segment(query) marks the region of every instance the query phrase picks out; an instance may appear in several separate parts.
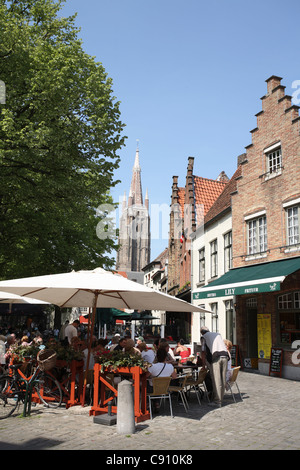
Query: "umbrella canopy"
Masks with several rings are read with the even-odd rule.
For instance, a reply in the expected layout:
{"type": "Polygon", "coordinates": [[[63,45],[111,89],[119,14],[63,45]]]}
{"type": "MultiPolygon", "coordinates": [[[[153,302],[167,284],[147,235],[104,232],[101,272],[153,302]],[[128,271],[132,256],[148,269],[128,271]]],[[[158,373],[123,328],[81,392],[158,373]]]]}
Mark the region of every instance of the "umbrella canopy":
{"type": "Polygon", "coordinates": [[[193,311],[204,312],[211,312],[197,306],[171,296],[167,294],[156,291],[145,286],[129,280],[120,275],[98,268],[91,271],[73,271],[68,273],[31,277],[4,281],[0,281],[0,289],[22,296],[28,297],[51,303],[61,307],[88,307],[115,308],[120,309],[125,308],[139,310],[166,310],[175,312],[189,312],[193,311]]]}
{"type": "Polygon", "coordinates": [[[0,291],[0,303],[17,304],[24,304],[22,303],[29,304],[50,304],[47,302],[43,301],[32,298],[26,297],[28,298],[24,297],[11,293],[5,292],[0,291]]]}

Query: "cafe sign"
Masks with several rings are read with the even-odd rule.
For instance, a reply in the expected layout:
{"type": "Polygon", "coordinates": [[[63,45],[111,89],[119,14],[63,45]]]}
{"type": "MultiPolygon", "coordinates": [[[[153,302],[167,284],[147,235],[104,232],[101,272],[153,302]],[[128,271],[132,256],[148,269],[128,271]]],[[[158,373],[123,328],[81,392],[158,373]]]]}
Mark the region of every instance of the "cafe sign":
{"type": "Polygon", "coordinates": [[[232,296],[250,294],[256,294],[264,292],[272,292],[280,290],[280,281],[271,282],[252,284],[242,285],[238,283],[236,284],[217,287],[209,287],[203,288],[198,291],[193,293],[193,300],[204,299],[210,299],[220,297],[232,296]]]}

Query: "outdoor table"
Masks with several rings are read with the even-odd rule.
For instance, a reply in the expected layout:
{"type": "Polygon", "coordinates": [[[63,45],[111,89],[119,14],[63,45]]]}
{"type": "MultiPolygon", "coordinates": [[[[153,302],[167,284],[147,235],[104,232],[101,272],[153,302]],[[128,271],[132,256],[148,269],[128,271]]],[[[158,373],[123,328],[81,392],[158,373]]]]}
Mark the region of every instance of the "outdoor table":
{"type": "Polygon", "coordinates": [[[186,369],[190,369],[192,373],[193,371],[197,372],[199,366],[196,364],[186,364],[180,363],[176,365],[175,363],[174,368],[177,370],[178,374],[182,374],[186,369]]]}
{"type": "MultiPolygon", "coordinates": [[[[134,393],[134,406],[135,422],[139,422],[150,419],[150,414],[147,408],[147,377],[146,372],[137,366],[131,367],[122,367],[112,371],[110,368],[105,368],[101,373],[101,365],[96,363],[94,367],[94,387],[93,404],[90,411],[90,415],[96,415],[108,413],[108,403],[118,396],[118,391],[107,379],[107,374],[115,374],[120,375],[125,374],[129,374],[133,381],[134,393]],[[105,393],[107,387],[113,392],[113,396],[106,398],[105,393]],[[100,393],[100,402],[99,399],[99,391],[100,393]]],[[[117,406],[111,406],[111,413],[117,413],[117,406]]]]}

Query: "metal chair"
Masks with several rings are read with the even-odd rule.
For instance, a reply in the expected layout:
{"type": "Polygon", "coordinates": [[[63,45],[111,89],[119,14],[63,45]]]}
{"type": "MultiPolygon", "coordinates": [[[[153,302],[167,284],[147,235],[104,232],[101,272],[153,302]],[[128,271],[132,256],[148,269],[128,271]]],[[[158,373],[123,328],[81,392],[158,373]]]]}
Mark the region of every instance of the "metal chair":
{"type": "Polygon", "coordinates": [[[199,405],[201,405],[201,401],[200,394],[201,386],[204,390],[204,394],[208,402],[210,401],[208,395],[207,386],[206,388],[205,380],[207,373],[206,369],[198,373],[198,377],[195,379],[191,376],[187,378],[186,386],[189,387],[188,390],[194,390],[196,393],[197,398],[199,403],[199,405]]]}
{"type": "Polygon", "coordinates": [[[147,393],[147,395],[149,400],[149,404],[150,416],[152,420],[152,413],[151,400],[156,399],[160,399],[160,406],[163,399],[169,399],[169,401],[171,417],[173,417],[172,403],[169,388],[171,377],[154,377],[153,379],[152,377],[153,388],[153,392],[151,393],[147,393]]]}
{"type": "Polygon", "coordinates": [[[187,399],[185,394],[186,390],[186,385],[188,377],[191,377],[188,375],[180,376],[178,378],[179,382],[180,380],[180,385],[171,385],[169,388],[169,392],[174,393],[178,393],[181,398],[183,404],[186,412],[188,412],[189,405],[188,404],[187,399]]]}
{"type": "Polygon", "coordinates": [[[239,395],[242,401],[243,401],[243,399],[237,383],[237,379],[238,373],[241,367],[242,366],[239,366],[232,369],[232,374],[230,380],[226,382],[226,389],[230,388],[229,389],[230,391],[234,402],[236,402],[236,401],[232,388],[233,385],[236,385],[239,395]]]}

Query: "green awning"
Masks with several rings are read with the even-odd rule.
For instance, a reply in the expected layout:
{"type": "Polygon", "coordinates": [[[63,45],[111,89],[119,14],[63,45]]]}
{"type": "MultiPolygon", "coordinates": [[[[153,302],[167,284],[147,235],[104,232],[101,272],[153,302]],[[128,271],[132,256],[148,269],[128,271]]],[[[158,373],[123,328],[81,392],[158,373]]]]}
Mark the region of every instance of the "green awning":
{"type": "Polygon", "coordinates": [[[112,324],[114,323],[116,319],[122,319],[126,320],[131,318],[131,314],[114,308],[98,308],[96,309],[97,317],[97,321],[101,323],[101,325],[106,324],[112,324]]]}
{"type": "Polygon", "coordinates": [[[300,269],[300,257],[297,257],[289,259],[281,260],[244,267],[232,269],[219,278],[195,292],[193,292],[193,300],[199,299],[248,294],[254,294],[264,292],[272,292],[280,290],[280,285],[284,280],[286,276],[300,269]]]}

